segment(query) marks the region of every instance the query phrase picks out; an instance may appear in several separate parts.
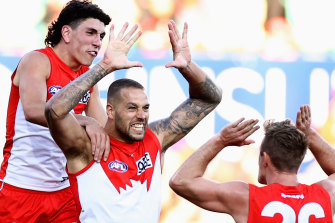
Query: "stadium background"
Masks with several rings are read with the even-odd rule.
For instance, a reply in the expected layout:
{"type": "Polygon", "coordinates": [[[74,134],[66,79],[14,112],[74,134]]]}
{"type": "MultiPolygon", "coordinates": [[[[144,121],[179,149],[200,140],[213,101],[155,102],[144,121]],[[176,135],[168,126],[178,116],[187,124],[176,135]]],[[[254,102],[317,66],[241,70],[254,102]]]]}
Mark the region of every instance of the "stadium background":
{"type": "MultiPolygon", "coordinates": [[[[163,172],[163,197],[160,223],[234,222],[230,216],[202,210],[174,194],[168,186],[168,181],[172,174],[191,153],[226,124],[241,117],[258,118],[261,124],[267,119],[281,120],[287,117],[294,121],[296,113],[302,104],[311,104],[313,125],[331,144],[335,145],[334,105],[335,73],[333,67],[335,56],[335,13],[335,2],[331,0],[209,0],[94,0],[112,17],[112,21],[119,29],[126,20],[131,24],[139,24],[144,33],[129,55],[131,60],[140,60],[144,65],[143,69],[136,68],[125,71],[119,71],[103,79],[99,84],[101,98],[105,104],[107,86],[115,79],[126,76],[138,80],[146,87],[151,102],[150,121],[165,117],[182,101],[188,96],[187,84],[175,69],[165,69],[164,66],[172,57],[167,31],[167,21],[174,19],[181,31],[185,20],[189,25],[188,38],[194,60],[207,71],[223,90],[223,99],[217,109],[202,121],[190,134],[175,145],[166,153],[163,172]]],[[[10,86],[10,76],[21,56],[28,51],[44,47],[43,41],[47,31],[48,24],[54,19],[67,1],[63,0],[4,0],[0,8],[0,94],[0,145],[4,146],[6,113],[10,86]]],[[[243,148],[227,148],[210,164],[205,175],[217,181],[242,180],[257,184],[258,148],[263,133],[261,129],[252,138],[257,141],[254,145],[243,148]]],[[[325,175],[315,161],[312,155],[308,153],[299,172],[299,180],[308,184],[324,178],[325,175]]],[[[103,53],[107,38],[105,38],[103,47],[98,57],[103,53]]]]}

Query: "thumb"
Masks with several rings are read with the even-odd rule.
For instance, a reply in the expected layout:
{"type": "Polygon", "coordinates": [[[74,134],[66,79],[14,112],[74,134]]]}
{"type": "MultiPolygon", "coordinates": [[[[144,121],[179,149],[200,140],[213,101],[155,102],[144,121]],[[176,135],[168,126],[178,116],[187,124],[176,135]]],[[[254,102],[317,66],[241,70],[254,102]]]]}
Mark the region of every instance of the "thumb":
{"type": "Polygon", "coordinates": [[[137,67],[143,67],[142,63],[138,61],[129,61],[127,65],[128,65],[128,68],[137,67]]]}
{"type": "Polygon", "coordinates": [[[168,62],[165,66],[166,68],[175,67],[176,67],[176,66],[175,62],[168,62]]]}

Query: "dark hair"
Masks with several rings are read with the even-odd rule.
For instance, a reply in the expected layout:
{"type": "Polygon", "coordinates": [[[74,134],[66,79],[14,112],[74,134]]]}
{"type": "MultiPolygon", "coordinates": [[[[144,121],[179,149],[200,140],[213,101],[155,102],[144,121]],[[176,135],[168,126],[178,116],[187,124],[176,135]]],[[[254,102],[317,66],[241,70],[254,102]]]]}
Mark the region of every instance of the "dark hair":
{"type": "Polygon", "coordinates": [[[46,46],[53,47],[59,43],[62,37],[61,30],[64,25],[68,25],[74,29],[84,20],[90,18],[98,19],[106,25],[110,23],[111,19],[108,15],[103,12],[97,5],[93,4],[87,0],[82,1],[76,0],[70,0],[66,5],[60,13],[57,20],[53,21],[48,28],[48,32],[44,42],[46,46]]]}
{"type": "Polygon", "coordinates": [[[279,122],[266,122],[264,126],[265,132],[265,136],[262,143],[260,150],[260,155],[263,156],[263,152],[266,152],[269,156],[274,166],[280,171],[293,172],[297,172],[305,156],[308,145],[308,140],[304,133],[291,124],[290,120],[287,120],[279,122]]]}
{"type": "Polygon", "coordinates": [[[134,80],[125,78],[120,78],[122,79],[115,80],[109,87],[107,95],[107,99],[110,104],[111,100],[115,98],[115,96],[117,96],[121,89],[126,88],[136,88],[141,89],[143,90],[144,88],[140,83],[134,80]]]}

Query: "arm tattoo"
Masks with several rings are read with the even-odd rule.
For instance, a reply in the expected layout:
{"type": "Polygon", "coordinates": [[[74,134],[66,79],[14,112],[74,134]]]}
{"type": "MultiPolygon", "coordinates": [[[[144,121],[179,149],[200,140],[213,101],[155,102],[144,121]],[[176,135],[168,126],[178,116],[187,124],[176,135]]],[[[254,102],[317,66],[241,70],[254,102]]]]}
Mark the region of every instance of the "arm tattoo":
{"type": "Polygon", "coordinates": [[[195,86],[190,86],[190,97],[192,98],[196,98],[206,100],[207,102],[216,103],[218,104],[221,100],[221,91],[213,82],[210,78],[206,77],[205,81],[200,83],[195,86]]]}
{"type": "Polygon", "coordinates": [[[157,135],[163,135],[164,139],[162,145],[162,151],[166,150],[167,148],[175,143],[187,134],[206,116],[217,106],[199,99],[188,99],[175,110],[172,113],[168,118],[154,122],[154,123],[150,124],[149,128],[157,135]]]}
{"type": "Polygon", "coordinates": [[[53,112],[57,117],[64,115],[72,110],[78,103],[83,97],[89,89],[95,85],[101,79],[109,73],[98,64],[89,70],[60,90],[57,94],[52,97],[52,104],[53,112]]]}
{"type": "Polygon", "coordinates": [[[61,116],[57,115],[57,113],[52,109],[54,108],[50,108],[50,109],[54,115],[58,118],[61,116]]]}
{"type": "Polygon", "coordinates": [[[185,101],[177,108],[176,108],[168,118],[161,120],[159,120],[149,125],[149,127],[162,141],[161,143],[163,152],[170,146],[175,143],[187,134],[206,116],[221,102],[222,95],[221,90],[210,78],[206,77],[205,81],[196,85],[190,86],[190,98],[185,101]]]}

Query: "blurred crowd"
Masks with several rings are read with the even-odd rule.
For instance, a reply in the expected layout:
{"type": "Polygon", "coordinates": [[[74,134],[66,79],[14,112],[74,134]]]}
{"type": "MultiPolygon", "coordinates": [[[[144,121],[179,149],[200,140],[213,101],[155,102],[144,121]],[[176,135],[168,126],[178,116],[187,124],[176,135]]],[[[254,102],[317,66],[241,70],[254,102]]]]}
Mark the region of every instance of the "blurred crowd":
{"type": "MultiPolygon", "coordinates": [[[[333,28],[335,21],[334,15],[335,2],[330,0],[322,0],[322,2],[315,0],[236,0],[232,1],[226,0],[125,0],[121,1],[113,0],[106,1],[102,0],[91,0],[101,6],[112,18],[112,22],[119,28],[126,20],[131,24],[139,24],[144,33],[135,49],[147,58],[164,58],[169,52],[168,37],[166,33],[168,20],[174,19],[181,28],[184,22],[189,22],[189,42],[196,58],[222,59],[234,53],[244,53],[256,54],[267,60],[276,61],[294,61],[304,56],[304,58],[318,60],[331,59],[335,48],[335,32],[333,28]]],[[[0,55],[20,55],[27,51],[44,46],[43,42],[47,29],[48,24],[54,19],[67,0],[34,0],[28,1],[14,0],[12,1],[5,1],[0,9],[0,25],[2,32],[0,36],[0,55]]]]}

